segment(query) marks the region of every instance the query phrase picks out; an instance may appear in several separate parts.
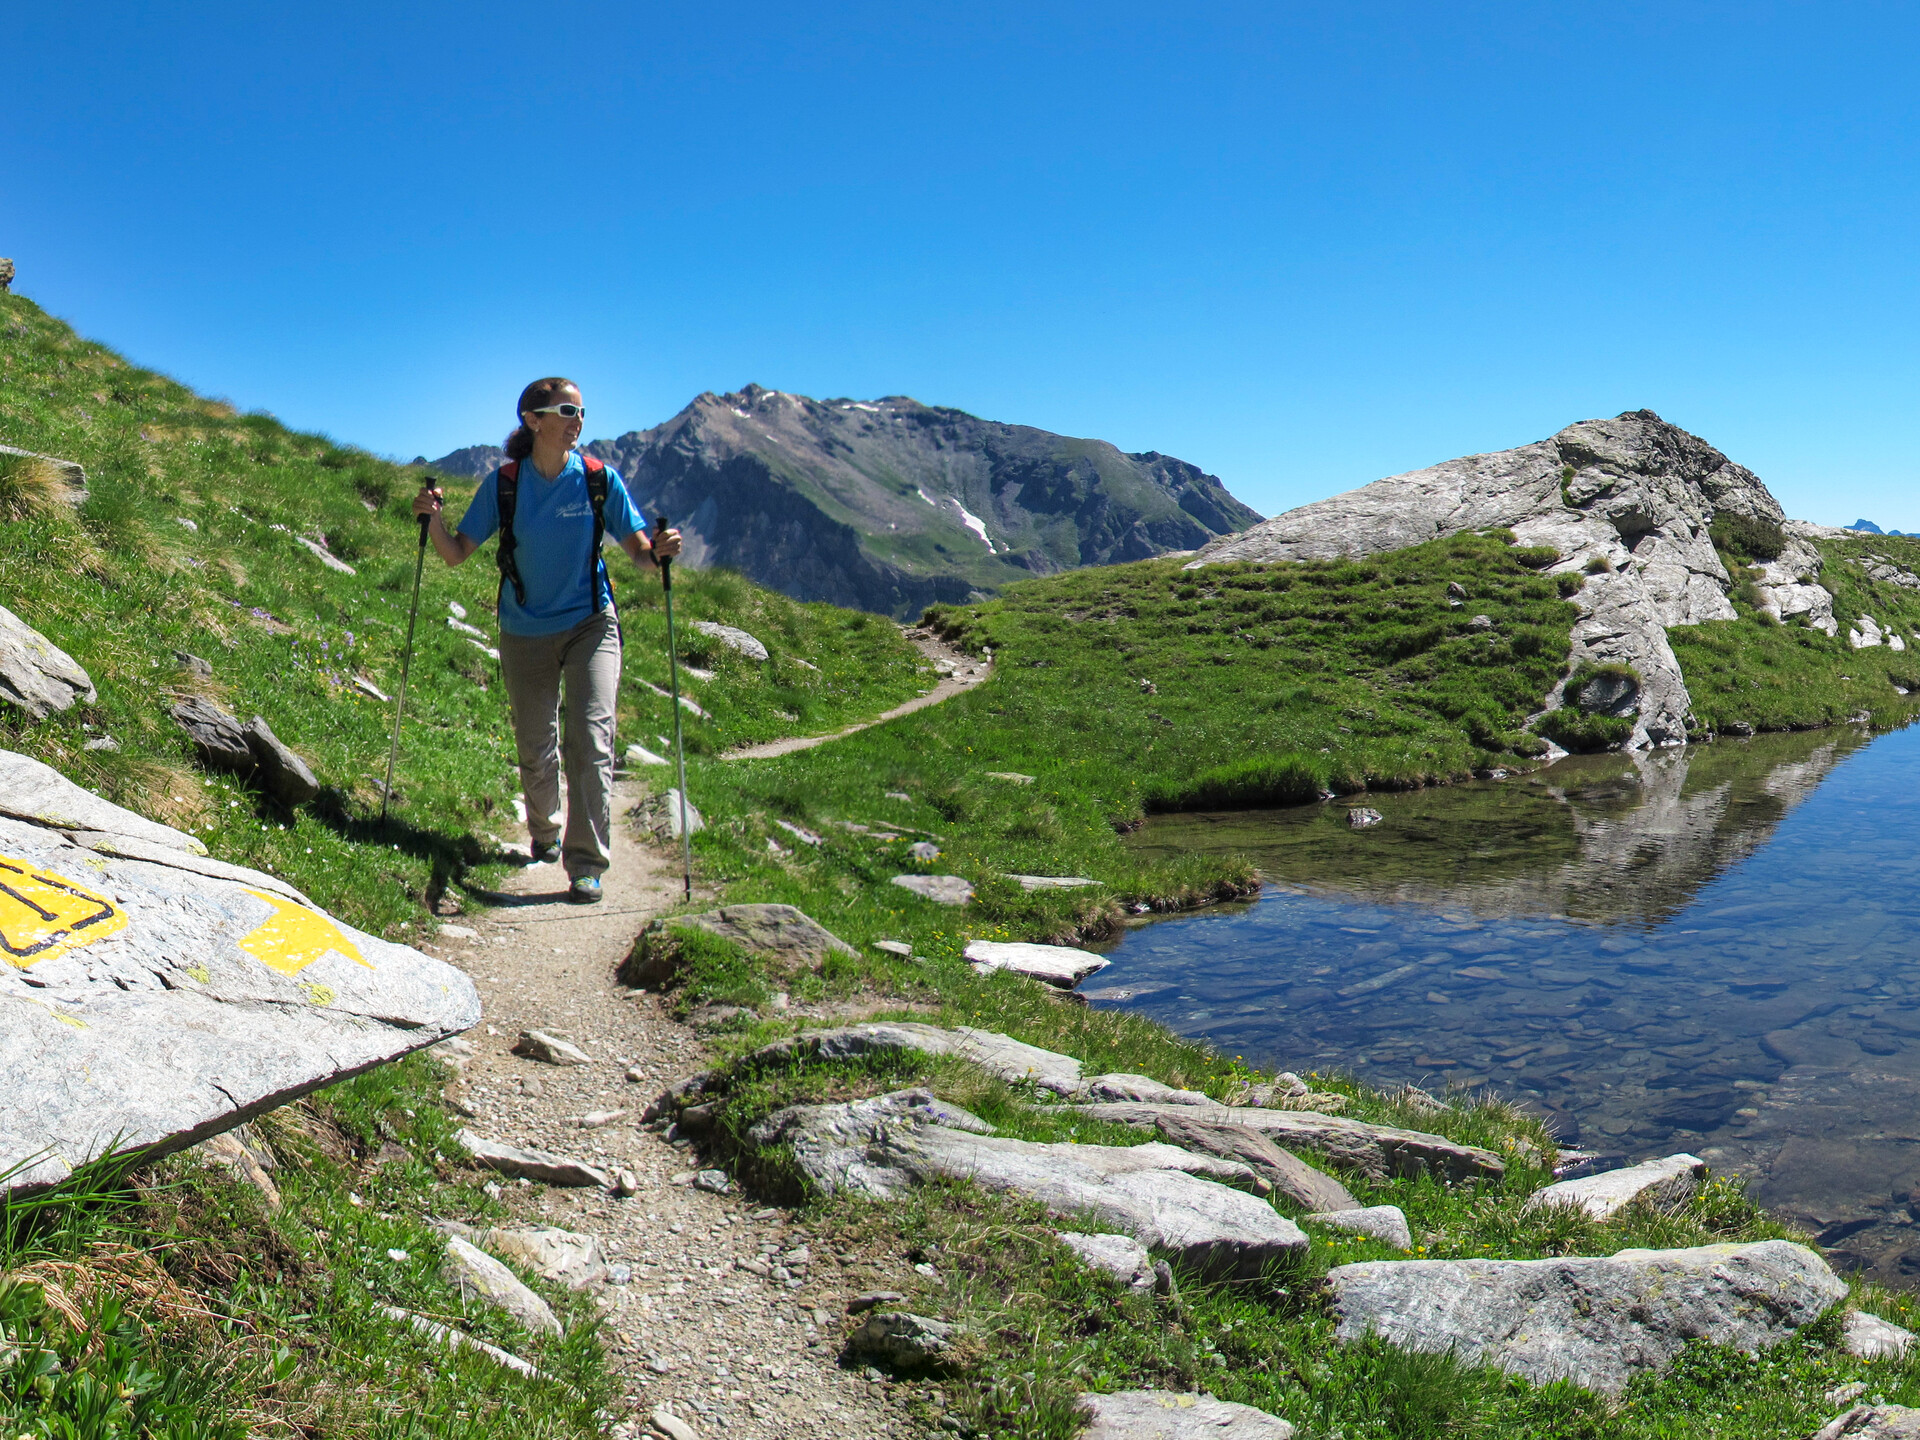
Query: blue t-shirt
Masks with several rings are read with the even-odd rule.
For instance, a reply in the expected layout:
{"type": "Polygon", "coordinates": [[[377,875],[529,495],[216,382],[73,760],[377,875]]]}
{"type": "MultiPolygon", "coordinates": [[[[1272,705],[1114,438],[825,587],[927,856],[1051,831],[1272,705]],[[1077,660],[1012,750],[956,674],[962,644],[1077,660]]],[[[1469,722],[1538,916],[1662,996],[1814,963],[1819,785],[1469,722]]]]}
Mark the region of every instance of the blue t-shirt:
{"type": "MultiPolygon", "coordinates": [[[[566,632],[611,602],[605,561],[596,557],[592,594],[588,584],[588,564],[593,532],[592,507],[580,454],[570,453],[560,476],[549,481],[530,458],[520,461],[514,520],[515,558],[527,597],[524,607],[517,600],[511,582],[502,585],[498,616],[502,631],[524,637],[566,632]]],[[[499,530],[497,470],[481,484],[459,524],[458,532],[481,544],[499,530]]],[[[607,468],[608,494],[603,513],[606,533],[621,542],[644,527],[619,473],[607,468]]]]}

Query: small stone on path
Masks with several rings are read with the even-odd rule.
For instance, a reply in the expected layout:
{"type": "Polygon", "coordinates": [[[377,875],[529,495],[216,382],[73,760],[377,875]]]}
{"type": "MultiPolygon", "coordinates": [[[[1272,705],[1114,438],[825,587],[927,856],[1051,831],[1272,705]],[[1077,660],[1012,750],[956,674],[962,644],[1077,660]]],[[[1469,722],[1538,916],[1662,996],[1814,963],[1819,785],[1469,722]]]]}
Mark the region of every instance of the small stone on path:
{"type": "Polygon", "coordinates": [[[848,1314],[859,1314],[882,1305],[896,1303],[905,1298],[901,1292],[889,1290],[880,1290],[861,1293],[849,1299],[845,1307],[848,1314]]]}
{"type": "Polygon", "coordinates": [[[566,1066],[591,1064],[591,1058],[582,1050],[565,1040],[540,1030],[523,1031],[512,1048],[514,1054],[551,1065],[566,1066]]]}
{"type": "Polygon", "coordinates": [[[586,1163],[532,1148],[507,1145],[463,1129],[457,1137],[479,1166],[511,1176],[571,1187],[594,1186],[609,1189],[610,1177],[603,1171],[586,1163]]]}

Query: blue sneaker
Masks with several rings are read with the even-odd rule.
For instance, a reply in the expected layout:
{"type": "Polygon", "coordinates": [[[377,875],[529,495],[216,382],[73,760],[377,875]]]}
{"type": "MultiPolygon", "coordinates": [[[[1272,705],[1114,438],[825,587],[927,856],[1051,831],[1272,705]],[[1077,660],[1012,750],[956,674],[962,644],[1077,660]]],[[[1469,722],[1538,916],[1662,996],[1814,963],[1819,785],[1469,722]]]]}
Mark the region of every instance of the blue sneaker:
{"type": "Polygon", "coordinates": [[[573,903],[596,903],[602,900],[603,896],[601,883],[598,877],[584,875],[573,878],[570,886],[569,897],[573,903]]]}

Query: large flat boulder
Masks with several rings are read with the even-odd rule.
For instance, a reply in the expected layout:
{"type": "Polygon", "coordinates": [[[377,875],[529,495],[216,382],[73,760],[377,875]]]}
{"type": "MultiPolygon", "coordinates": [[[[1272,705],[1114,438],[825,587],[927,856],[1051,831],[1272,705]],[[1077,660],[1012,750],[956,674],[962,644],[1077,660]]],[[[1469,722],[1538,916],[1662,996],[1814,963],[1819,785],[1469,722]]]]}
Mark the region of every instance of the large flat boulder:
{"type": "Polygon", "coordinates": [[[90,832],[148,842],[158,846],[205,856],[206,848],[196,837],[146,818],[106,800],[77,785],[43,762],[15,752],[0,751],[0,815],[62,830],[90,832]]]}
{"type": "Polygon", "coordinates": [[[1081,1405],[1093,1418],[1079,1440],[1290,1440],[1296,1431],[1290,1423],[1254,1407],[1219,1400],[1204,1393],[1137,1390],[1099,1394],[1082,1394],[1081,1405]]]}
{"type": "Polygon", "coordinates": [[[1681,1204],[1694,1197],[1708,1170],[1706,1162],[1690,1154],[1682,1153],[1631,1166],[1549,1185],[1534,1193],[1527,1202],[1527,1209],[1561,1206],[1578,1209],[1597,1221],[1605,1221],[1630,1204],[1643,1203],[1663,1208],[1681,1204]]]}
{"type": "Polygon", "coordinates": [[[1088,1104],[1077,1108],[1090,1117],[1154,1129],[1165,1119],[1193,1121],[1199,1115],[1211,1124],[1246,1126],[1288,1149],[1305,1149],[1376,1179],[1413,1178],[1427,1173],[1451,1182],[1474,1178],[1497,1178],[1505,1174],[1504,1162],[1491,1152],[1436,1135],[1312,1112],[1223,1105],[1215,1109],[1150,1103],[1118,1102],[1088,1104]]]}
{"type": "Polygon", "coordinates": [[[977,972],[984,974],[1003,969],[1063,989],[1072,989],[1087,977],[1110,964],[1105,957],[1073,947],[1020,942],[976,941],[965,946],[965,957],[977,972]]]}
{"type": "Polygon", "coordinates": [[[1071,1093],[1081,1082],[1081,1062],[1072,1057],[1029,1045],[1002,1034],[964,1026],[949,1029],[917,1022],[874,1022],[858,1025],[804,1031],[756,1050],[739,1062],[740,1068],[753,1069],[819,1060],[830,1061],[913,1049],[931,1055],[958,1055],[1010,1084],[1028,1082],[1059,1093],[1071,1093]]]}
{"type": "Polygon", "coordinates": [[[1086,1217],[1213,1275],[1248,1278],[1307,1247],[1305,1234],[1266,1203],[1231,1185],[1258,1183],[1248,1167],[1156,1143],[1127,1147],[1026,1142],[993,1135],[987,1123],[918,1089],[843,1104],[787,1107],[755,1125],[749,1137],[758,1147],[787,1143],[800,1167],[821,1190],[890,1198],[915,1184],[964,1178],[988,1190],[1019,1192],[1061,1216],[1086,1217]]]}
{"type": "Polygon", "coordinates": [[[36,809],[57,824],[79,822],[94,843],[86,846],[47,824],[0,818],[0,1068],[12,1079],[0,1097],[0,1171],[7,1189],[55,1184],[81,1163],[111,1153],[164,1154],[196,1143],[285,1101],[454,1035],[479,1021],[480,999],[464,973],[414,950],[356,930],[238,866],[210,875],[196,841],[95,798],[24,757],[0,755],[0,792],[9,810],[36,809]],[[130,848],[157,847],[164,860],[137,858],[102,841],[119,834],[130,848]]]}
{"type": "Polygon", "coordinates": [[[1490,1364],[1539,1384],[1565,1379],[1607,1395],[1619,1395],[1636,1373],[1664,1370],[1690,1339],[1751,1353],[1781,1342],[1847,1297],[1848,1289],[1815,1251],[1785,1240],[1673,1250],[1625,1250],[1604,1258],[1363,1262],[1334,1268],[1328,1275],[1339,1340],[1351,1343],[1373,1333],[1402,1347],[1429,1352],[1451,1351],[1468,1364],[1490,1364]]]}
{"type": "Polygon", "coordinates": [[[621,969],[620,978],[629,985],[660,985],[672,978],[679,956],[674,932],[699,931],[727,940],[767,960],[782,972],[816,967],[831,953],[857,954],[856,950],[795,906],[780,904],[742,904],[722,907],[713,911],[669,917],[652,922],[642,932],[621,969]]]}
{"type": "Polygon", "coordinates": [[[21,710],[35,722],[82,702],[92,704],[98,696],[86,671],[71,657],[5,607],[0,607],[0,700],[21,710]]]}

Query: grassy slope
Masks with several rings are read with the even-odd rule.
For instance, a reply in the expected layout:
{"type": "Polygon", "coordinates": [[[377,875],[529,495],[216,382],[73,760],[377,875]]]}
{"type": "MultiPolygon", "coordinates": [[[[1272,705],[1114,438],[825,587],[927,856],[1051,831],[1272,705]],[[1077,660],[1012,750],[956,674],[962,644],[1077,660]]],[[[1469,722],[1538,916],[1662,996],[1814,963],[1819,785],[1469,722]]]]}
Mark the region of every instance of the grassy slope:
{"type": "MultiPolygon", "coordinates": [[[[0,746],[30,753],[139,812],[195,830],[217,857],[277,871],[353,924],[403,941],[423,935],[449,882],[489,878],[496,833],[513,839],[514,778],[498,666],[443,623],[453,599],[491,635],[492,552],[456,571],[427,566],[392,823],[377,818],[392,710],[352,689],[355,674],[396,689],[415,554],[411,472],[257,415],[239,416],[76,336],[21,296],[0,296],[0,442],[83,462],[92,482],[86,506],[39,505],[19,463],[0,459],[0,601],[82,662],[99,700],[37,726],[0,710],[0,746]],[[175,693],[206,689],[245,717],[262,712],[330,788],[316,804],[288,814],[232,781],[201,772],[165,711],[175,693]],[[292,540],[319,536],[359,574],[335,573],[292,540]],[[212,682],[196,682],[175,664],[175,648],[213,661],[212,682]],[[102,733],[120,742],[114,753],[81,748],[102,733]]],[[[0,1325],[69,1358],[44,1374],[36,1349],[0,1353],[0,1410],[16,1434],[242,1436],[293,1423],[323,1436],[582,1436],[601,1433],[593,1413],[610,1398],[592,1323],[561,1343],[538,1346],[492,1311],[465,1306],[437,1277],[427,1216],[505,1213],[463,1182],[432,1063],[416,1059],[378,1071],[270,1118],[289,1208],[269,1220],[248,1192],[183,1161],[140,1176],[137,1190],[95,1174],[48,1203],[5,1211],[0,1266],[54,1279],[88,1322],[77,1327],[29,1289],[0,1290],[0,1325]],[[441,1317],[535,1359],[556,1381],[537,1385],[415,1339],[376,1311],[382,1302],[441,1317]]],[[[752,630],[775,655],[762,667],[687,631],[686,658],[716,672],[688,687],[714,717],[687,730],[693,753],[863,717],[920,691],[933,677],[889,622],[763,592],[732,575],[686,575],[676,586],[676,620],[711,618],[752,630]]],[[[650,745],[671,727],[668,706],[632,681],[667,681],[659,587],[616,558],[628,645],[621,732],[650,745]]]]}
{"type": "MultiPolygon", "coordinates": [[[[1150,806],[1297,798],[1302,790],[1423,784],[1510,756],[1521,721],[1563,672],[1572,607],[1502,539],[1465,537],[1350,565],[1219,568],[1193,576],[1164,561],[1062,575],[1016,587],[997,602],[936,612],[935,623],[967,646],[992,649],[999,672],[990,684],[948,705],[823,749],[765,762],[701,766],[692,782],[714,826],[698,840],[702,863],[731,900],[785,900],[807,909],[864,950],[806,974],[766,974],[722,945],[689,944],[681,997],[756,1005],[778,987],[799,998],[888,990],[947,1021],[979,1024],[1082,1057],[1090,1070],[1125,1069],[1224,1095],[1242,1073],[1237,1062],[1129,1016],[1062,1005],[1023,981],[976,977],[958,958],[967,939],[1101,933],[1125,906],[1185,903],[1243,878],[1218,861],[1161,868],[1137,860],[1117,833],[1150,806]],[[918,868],[968,877],[979,899],[959,913],[893,891],[888,877],[918,868]],[[1006,873],[1078,873],[1104,881],[1106,890],[1029,897],[1006,873]],[[910,938],[922,963],[902,964],[864,948],[875,938],[910,938]],[[944,854],[917,868],[901,852],[930,833],[944,854]],[[812,828],[823,844],[799,844],[775,819],[812,828]],[[1449,579],[1468,588],[1467,605],[1446,607],[1449,579]],[[992,770],[1034,775],[1030,786],[992,778],[992,770]],[[1481,612],[1497,621],[1490,637],[1468,627],[1481,612]]],[[[1196,1385],[1288,1415],[1315,1436],[1768,1436],[1805,1434],[1830,1415],[1824,1391],[1859,1374],[1891,1398],[1920,1399],[1920,1365],[1869,1369],[1835,1350],[1831,1325],[1755,1361],[1697,1346],[1667,1378],[1638,1383],[1621,1409],[1565,1387],[1539,1388],[1374,1346],[1335,1348],[1313,1278],[1332,1264],[1390,1254],[1365,1240],[1316,1238],[1309,1262],[1265,1288],[1230,1290],[1185,1279],[1179,1306],[1124,1296],[1068,1259],[1031,1208],[958,1188],[923,1190],[896,1207],[820,1201],[820,1219],[855,1241],[936,1265],[913,1305],[964,1322],[977,1341],[966,1364],[941,1382],[954,1419],[976,1435],[1067,1437],[1077,1389],[1196,1385]]],[[[1436,1119],[1332,1077],[1356,1113],[1502,1147],[1518,1157],[1504,1184],[1445,1190],[1424,1182],[1345,1180],[1366,1202],[1402,1205],[1424,1254],[1526,1258],[1779,1234],[1726,1180],[1677,1215],[1633,1214],[1603,1228],[1522,1212],[1546,1173],[1518,1158],[1545,1136],[1523,1118],[1485,1104],[1436,1119]]],[[[722,1147],[739,1151],[751,1122],[777,1105],[925,1083],[1027,1139],[1142,1140],[1023,1107],[964,1066],[893,1062],[817,1067],[732,1082],[719,1114],[722,1147]]],[[[1735,656],[1742,690],[1779,641],[1796,646],[1805,675],[1859,674],[1851,653],[1745,619],[1719,633],[1762,643],[1735,656]]],[[[740,1016],[731,1044],[743,1050],[785,1022],[740,1016]]],[[[762,1183],[792,1184],[777,1155],[753,1162],[762,1183]]],[[[1866,1295],[1863,1303],[1909,1319],[1906,1298],[1866,1295]]],[[[1895,697],[1883,674],[1865,699],[1895,697]]]]}
{"type": "Polygon", "coordinates": [[[1877,724],[1890,724],[1912,713],[1894,686],[1920,692],[1920,651],[1896,652],[1884,646],[1853,651],[1846,639],[1849,627],[1864,612],[1883,626],[1910,637],[1920,628],[1920,591],[1873,579],[1854,561],[1867,554],[1887,558],[1902,566],[1920,569],[1920,541],[1899,537],[1819,541],[1823,562],[1818,578],[1833,594],[1839,634],[1830,638],[1801,624],[1775,625],[1748,603],[1737,588],[1732,598],[1739,620],[1670,629],[1669,638],[1686,678],[1697,718],[1711,729],[1742,722],[1758,729],[1796,729],[1836,723],[1864,711],[1877,724]]]}

